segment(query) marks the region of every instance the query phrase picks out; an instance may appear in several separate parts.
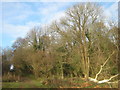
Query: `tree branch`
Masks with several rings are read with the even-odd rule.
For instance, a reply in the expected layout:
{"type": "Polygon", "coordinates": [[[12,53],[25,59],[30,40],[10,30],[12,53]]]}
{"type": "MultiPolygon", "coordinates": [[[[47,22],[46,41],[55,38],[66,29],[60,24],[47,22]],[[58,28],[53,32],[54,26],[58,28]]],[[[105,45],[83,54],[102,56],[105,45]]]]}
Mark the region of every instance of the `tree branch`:
{"type": "Polygon", "coordinates": [[[115,75],[111,77],[110,77],[109,81],[113,78],[117,77],[119,74],[115,75]]]}
{"type": "Polygon", "coordinates": [[[113,83],[118,83],[120,80],[112,82],[106,82],[110,84],[113,83]]]}
{"type": "Polygon", "coordinates": [[[120,74],[116,74],[118,75],[115,75],[111,77],[110,78],[110,79],[106,79],[104,80],[98,81],[98,83],[110,83],[112,82],[108,82],[113,78],[114,78],[118,76],[120,74]]]}
{"type": "Polygon", "coordinates": [[[97,83],[101,84],[102,83],[116,83],[120,81],[120,80],[112,82],[109,82],[110,80],[118,76],[120,74],[117,74],[113,76],[108,79],[103,80],[99,81],[97,79],[91,78],[89,76],[89,80],[94,82],[97,83]]]}
{"type": "Polygon", "coordinates": [[[110,55],[106,60],[102,66],[101,67],[99,71],[96,75],[95,79],[97,79],[99,74],[100,74],[103,69],[103,68],[106,64],[110,58],[115,52],[113,51],[112,55],[111,53],[110,55]]]}

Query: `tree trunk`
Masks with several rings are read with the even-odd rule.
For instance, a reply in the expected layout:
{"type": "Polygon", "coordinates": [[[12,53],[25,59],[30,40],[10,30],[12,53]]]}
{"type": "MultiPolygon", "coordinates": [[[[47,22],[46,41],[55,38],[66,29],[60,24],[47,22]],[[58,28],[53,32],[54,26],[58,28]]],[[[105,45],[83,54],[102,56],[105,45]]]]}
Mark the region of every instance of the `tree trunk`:
{"type": "Polygon", "coordinates": [[[63,66],[63,62],[61,65],[61,79],[65,78],[64,77],[63,66]]]}
{"type": "Polygon", "coordinates": [[[82,59],[82,61],[83,67],[82,65],[84,77],[87,81],[88,80],[89,74],[89,63],[90,65],[89,60],[88,51],[87,47],[88,48],[86,44],[86,40],[85,31],[83,27],[82,33],[82,37],[81,41],[82,39],[81,43],[80,47],[82,47],[80,49],[81,53],[82,57],[81,55],[82,59]]]}

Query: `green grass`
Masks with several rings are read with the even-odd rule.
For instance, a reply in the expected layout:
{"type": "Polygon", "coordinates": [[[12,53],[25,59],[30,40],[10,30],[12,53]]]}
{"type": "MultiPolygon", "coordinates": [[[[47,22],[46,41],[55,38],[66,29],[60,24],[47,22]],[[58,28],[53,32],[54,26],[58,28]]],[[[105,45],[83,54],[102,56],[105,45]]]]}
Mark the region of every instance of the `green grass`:
{"type": "Polygon", "coordinates": [[[72,81],[75,83],[84,83],[85,81],[81,79],[76,79],[72,81]]]}
{"type": "Polygon", "coordinates": [[[57,82],[55,78],[55,82],[54,79],[50,79],[49,81],[51,81],[50,80],[54,82],[48,82],[48,81],[49,80],[45,79],[40,78],[42,79],[27,80],[23,82],[3,82],[2,84],[2,88],[57,88],[55,87],[59,88],[61,85],[63,88],[66,87],[70,88],[73,87],[88,88],[96,88],[94,87],[98,88],[96,87],[101,88],[110,88],[108,84],[98,84],[91,82],[87,82],[81,79],[74,79],[66,78],[62,80],[61,79],[59,80],[58,78],[57,82]],[[49,84],[44,84],[43,82],[47,82],[49,84]],[[68,83],[72,82],[71,83],[71,84],[68,83]]]}
{"type": "Polygon", "coordinates": [[[45,86],[46,85],[42,85],[40,82],[36,81],[30,81],[26,82],[3,82],[2,84],[2,88],[44,88],[45,86]]]}

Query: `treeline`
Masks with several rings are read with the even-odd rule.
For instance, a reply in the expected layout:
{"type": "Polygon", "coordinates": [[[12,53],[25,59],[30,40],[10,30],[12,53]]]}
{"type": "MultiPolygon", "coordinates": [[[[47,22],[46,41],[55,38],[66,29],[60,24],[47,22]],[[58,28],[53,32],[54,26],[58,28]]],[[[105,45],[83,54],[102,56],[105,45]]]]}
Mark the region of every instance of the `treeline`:
{"type": "Polygon", "coordinates": [[[118,28],[116,24],[114,22],[106,21],[105,21],[102,8],[97,4],[95,3],[81,3],[83,4],[79,4],[75,5],[67,10],[66,13],[65,17],[63,17],[58,21],[51,22],[51,25],[49,25],[44,27],[40,26],[35,27],[27,34],[25,38],[19,38],[13,43],[12,48],[7,48],[3,50],[2,51],[2,70],[3,76],[11,72],[10,69],[10,65],[13,64],[14,66],[14,75],[23,76],[33,75],[37,78],[46,77],[44,78],[53,77],[63,78],[68,77],[79,77],[88,79],[90,77],[97,77],[94,79],[102,80],[100,79],[108,78],[114,75],[118,74],[118,64],[117,53],[118,49],[117,38],[117,32],[118,28]],[[42,31],[47,31],[45,32],[42,31]]]}

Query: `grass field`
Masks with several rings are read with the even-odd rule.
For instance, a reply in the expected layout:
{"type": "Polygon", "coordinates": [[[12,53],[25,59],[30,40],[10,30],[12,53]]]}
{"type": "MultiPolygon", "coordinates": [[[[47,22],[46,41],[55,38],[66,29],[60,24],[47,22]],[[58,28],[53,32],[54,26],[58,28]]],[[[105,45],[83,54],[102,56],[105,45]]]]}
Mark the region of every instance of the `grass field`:
{"type": "Polygon", "coordinates": [[[48,87],[44,85],[37,81],[29,81],[27,82],[3,82],[2,84],[2,88],[43,88],[48,87]]]}
{"type": "Polygon", "coordinates": [[[92,82],[88,82],[81,79],[77,79],[77,78],[75,79],[67,78],[62,80],[60,79],[46,79],[48,80],[41,79],[33,80],[29,80],[22,82],[3,82],[2,84],[2,88],[110,88],[114,87],[112,88],[117,88],[117,85],[112,86],[114,85],[102,84],[97,84],[92,82]]]}

